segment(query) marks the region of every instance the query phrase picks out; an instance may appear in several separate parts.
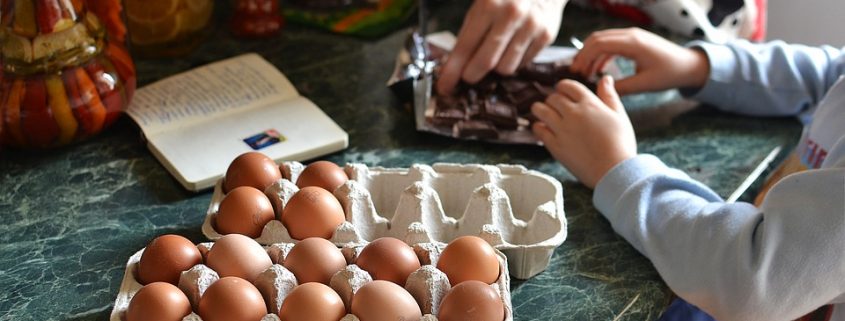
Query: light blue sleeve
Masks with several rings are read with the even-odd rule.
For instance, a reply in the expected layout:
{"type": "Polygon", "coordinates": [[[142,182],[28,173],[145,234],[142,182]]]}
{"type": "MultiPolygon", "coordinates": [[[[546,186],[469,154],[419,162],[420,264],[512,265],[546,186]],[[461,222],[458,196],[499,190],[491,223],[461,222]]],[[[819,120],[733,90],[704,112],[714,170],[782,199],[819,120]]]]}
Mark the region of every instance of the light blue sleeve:
{"type": "Polygon", "coordinates": [[[845,294],[845,262],[842,258],[845,244],[845,142],[841,142],[831,155],[838,155],[839,160],[828,159],[835,167],[803,172],[787,177],[772,188],[760,210],[749,203],[726,203],[713,191],[680,171],[669,168],[653,155],[640,155],[617,165],[597,185],[593,199],[597,208],[611,223],[614,229],[652,262],[669,287],[681,297],[699,307],[720,321],[793,320],[845,294]]]}
{"type": "Polygon", "coordinates": [[[688,47],[702,49],[706,54],[710,63],[710,74],[706,85],[697,91],[687,89],[680,91],[690,98],[711,104],[727,111],[758,116],[787,116],[798,115],[805,119],[845,69],[845,57],[840,49],[827,46],[819,47],[811,47],[799,45],[791,45],[778,41],[762,44],[754,44],[744,40],[740,40],[724,45],[720,45],[699,41],[688,43],[688,47]]]}

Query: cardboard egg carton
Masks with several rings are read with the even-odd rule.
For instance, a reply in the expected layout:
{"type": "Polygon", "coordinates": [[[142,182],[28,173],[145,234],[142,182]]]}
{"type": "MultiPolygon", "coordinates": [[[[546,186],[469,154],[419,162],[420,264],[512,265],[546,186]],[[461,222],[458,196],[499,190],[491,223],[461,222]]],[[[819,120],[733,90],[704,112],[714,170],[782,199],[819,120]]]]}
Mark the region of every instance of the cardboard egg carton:
{"type": "MultiPolygon", "coordinates": [[[[413,248],[421,263],[421,268],[411,274],[406,281],[405,289],[412,295],[419,305],[423,315],[421,321],[436,321],[442,298],[452,289],[445,273],[434,268],[446,244],[440,243],[414,243],[413,248]]],[[[279,321],[278,313],[286,296],[298,285],[295,275],[283,266],[286,257],[293,245],[292,243],[277,243],[265,247],[273,263],[271,267],[261,273],[253,283],[262,295],[268,308],[268,313],[261,321],[279,321]]],[[[352,295],[364,285],[373,280],[370,275],[355,264],[358,255],[366,244],[354,244],[350,243],[341,248],[348,265],[332,277],[329,286],[339,294],[347,310],[350,311],[352,295]]],[[[183,318],[183,321],[202,321],[201,317],[196,313],[200,298],[208,287],[220,278],[218,274],[204,264],[199,264],[182,273],[178,286],[188,297],[194,312],[183,318]]],[[[129,258],[122,283],[110,317],[110,321],[126,321],[125,313],[132,298],[143,286],[136,278],[139,261],[145,249],[141,249],[129,258]]],[[[496,253],[500,268],[499,278],[490,286],[498,293],[504,304],[504,321],[513,321],[513,308],[511,303],[510,282],[505,255],[497,249],[496,253]]],[[[209,242],[198,244],[201,252],[206,253],[214,244],[209,242]]],[[[339,321],[360,321],[355,315],[349,313],[339,321]]]]}
{"type": "MultiPolygon", "coordinates": [[[[347,220],[336,229],[331,241],[337,245],[360,244],[385,236],[406,239],[409,235],[419,237],[408,244],[439,242],[446,243],[463,235],[478,235],[506,255],[511,275],[520,279],[530,278],[545,269],[555,248],[563,243],[567,235],[561,184],[555,178],[519,165],[488,165],[439,163],[432,165],[414,165],[409,168],[368,167],[362,164],[347,164],[344,169],[351,180],[333,191],[344,209],[347,220]]],[[[283,206],[299,188],[294,184],[305,166],[297,162],[286,162],[281,165],[284,178],[268,187],[265,192],[273,204],[278,219],[267,223],[257,240],[260,244],[287,243],[295,242],[279,219],[283,206]]],[[[215,218],[218,207],[224,196],[221,180],[216,187],[202,228],[204,235],[213,240],[223,237],[215,228],[215,218]]]]}

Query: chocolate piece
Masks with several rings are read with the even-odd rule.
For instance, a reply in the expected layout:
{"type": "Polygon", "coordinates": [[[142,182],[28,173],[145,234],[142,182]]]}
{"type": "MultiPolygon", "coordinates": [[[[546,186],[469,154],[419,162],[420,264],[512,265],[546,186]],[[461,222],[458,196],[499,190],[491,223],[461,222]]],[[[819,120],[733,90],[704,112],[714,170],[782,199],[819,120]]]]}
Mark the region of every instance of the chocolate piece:
{"type": "Polygon", "coordinates": [[[483,119],[489,120],[499,128],[506,129],[515,129],[518,127],[516,110],[513,106],[502,102],[495,96],[490,96],[482,102],[482,110],[480,116],[483,119]]]}
{"type": "Polygon", "coordinates": [[[454,136],[464,138],[473,137],[481,139],[498,139],[499,133],[495,126],[490,121],[476,120],[465,120],[455,123],[453,130],[454,136]]]}
{"type": "Polygon", "coordinates": [[[595,84],[589,81],[579,74],[575,73],[570,70],[568,65],[562,65],[555,63],[532,63],[527,65],[518,71],[518,75],[524,79],[536,81],[542,85],[553,86],[559,81],[563,79],[573,79],[587,86],[590,90],[595,91],[595,84]]]}
{"type": "Polygon", "coordinates": [[[559,79],[556,74],[556,66],[552,63],[530,63],[517,71],[518,76],[524,79],[538,82],[545,85],[554,85],[559,79]]]}
{"type": "Polygon", "coordinates": [[[539,84],[535,82],[531,82],[514,78],[509,78],[507,79],[503,79],[499,88],[500,94],[506,102],[513,105],[517,110],[519,114],[531,113],[530,112],[531,105],[535,102],[545,100],[547,94],[539,84]]]}

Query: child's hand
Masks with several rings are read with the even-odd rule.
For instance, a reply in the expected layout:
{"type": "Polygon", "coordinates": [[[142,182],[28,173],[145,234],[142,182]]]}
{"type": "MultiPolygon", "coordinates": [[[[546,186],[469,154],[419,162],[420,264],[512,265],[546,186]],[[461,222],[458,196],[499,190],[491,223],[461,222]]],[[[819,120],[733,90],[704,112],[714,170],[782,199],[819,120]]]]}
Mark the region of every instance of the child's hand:
{"type": "Polygon", "coordinates": [[[584,41],[584,46],[575,57],[573,63],[570,67],[572,71],[588,76],[603,67],[613,56],[618,55],[634,60],[636,64],[636,74],[628,78],[620,80],[616,85],[616,90],[622,95],[647,91],[655,91],[673,88],[681,88],[700,87],[705,84],[709,75],[709,63],[705,54],[699,50],[684,48],[654,34],[638,28],[612,29],[595,32],[584,41]]]}
{"type": "Polygon", "coordinates": [[[556,93],[549,95],[544,103],[535,103],[532,107],[532,112],[540,120],[533,125],[534,134],[543,142],[550,153],[588,187],[593,188],[605,174],[617,164],[636,155],[636,140],[634,131],[617,93],[613,87],[613,78],[606,76],[599,82],[596,96],[585,86],[573,80],[563,80],[556,85],[556,93]]]}

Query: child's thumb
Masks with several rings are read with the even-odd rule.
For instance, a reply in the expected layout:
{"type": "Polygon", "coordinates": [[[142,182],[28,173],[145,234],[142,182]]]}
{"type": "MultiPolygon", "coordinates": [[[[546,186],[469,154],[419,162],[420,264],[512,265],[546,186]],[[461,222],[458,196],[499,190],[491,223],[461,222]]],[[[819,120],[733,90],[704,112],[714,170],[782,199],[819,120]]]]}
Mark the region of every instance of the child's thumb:
{"type": "Polygon", "coordinates": [[[597,86],[597,94],[600,99],[607,105],[615,111],[619,111],[624,109],[623,105],[616,90],[614,86],[614,81],[611,76],[605,75],[600,80],[597,86]]]}

